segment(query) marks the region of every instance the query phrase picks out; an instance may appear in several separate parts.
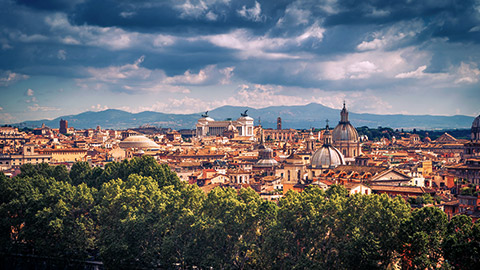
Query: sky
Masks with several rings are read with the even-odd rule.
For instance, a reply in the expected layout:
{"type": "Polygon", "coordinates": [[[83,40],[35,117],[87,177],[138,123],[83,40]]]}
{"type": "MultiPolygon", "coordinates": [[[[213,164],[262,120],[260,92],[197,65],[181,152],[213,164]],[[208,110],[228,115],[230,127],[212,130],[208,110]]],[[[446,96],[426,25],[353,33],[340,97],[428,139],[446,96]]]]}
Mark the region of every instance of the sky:
{"type": "Polygon", "coordinates": [[[315,102],[334,108],[341,108],[344,99],[350,111],[361,113],[392,114],[479,115],[480,109],[480,0],[304,0],[290,1],[274,0],[99,0],[0,0],[0,123],[7,124],[28,120],[51,119],[61,116],[108,109],[119,109],[131,112],[154,111],[169,113],[198,113],[225,105],[246,106],[257,108],[280,105],[300,105],[315,102]]]}

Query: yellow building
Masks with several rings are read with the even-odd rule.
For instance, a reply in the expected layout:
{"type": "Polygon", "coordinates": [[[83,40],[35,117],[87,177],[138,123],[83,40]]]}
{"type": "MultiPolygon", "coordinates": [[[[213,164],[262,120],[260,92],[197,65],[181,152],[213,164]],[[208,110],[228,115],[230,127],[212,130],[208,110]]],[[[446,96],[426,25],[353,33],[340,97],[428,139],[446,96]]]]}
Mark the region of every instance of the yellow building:
{"type": "Polygon", "coordinates": [[[14,166],[20,166],[26,164],[34,164],[34,165],[42,163],[49,163],[53,157],[47,153],[35,153],[34,149],[34,145],[27,144],[24,145],[22,154],[10,155],[4,155],[0,156],[0,169],[2,170],[9,169],[14,166]]]}
{"type": "Polygon", "coordinates": [[[87,150],[85,149],[77,149],[67,148],[65,149],[43,149],[42,148],[41,153],[48,155],[51,155],[52,159],[52,162],[70,162],[85,161],[85,158],[87,154],[87,150]]]}

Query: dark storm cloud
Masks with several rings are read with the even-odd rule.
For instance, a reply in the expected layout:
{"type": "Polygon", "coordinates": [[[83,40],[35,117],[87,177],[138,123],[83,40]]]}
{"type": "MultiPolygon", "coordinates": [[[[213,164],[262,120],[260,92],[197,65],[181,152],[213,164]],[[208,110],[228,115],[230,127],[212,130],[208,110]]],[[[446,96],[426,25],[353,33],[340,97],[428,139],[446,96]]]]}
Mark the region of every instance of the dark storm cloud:
{"type": "Polygon", "coordinates": [[[267,30],[274,25],[282,14],[288,1],[275,1],[259,2],[253,0],[245,1],[175,1],[118,1],[110,0],[104,1],[88,0],[76,6],[70,14],[71,21],[77,24],[86,24],[106,27],[115,26],[142,32],[160,31],[182,35],[205,33],[215,33],[224,32],[238,27],[262,30],[267,30]],[[258,3],[262,13],[257,15],[254,11],[258,3]]]}
{"type": "MultiPolygon", "coordinates": [[[[427,1],[371,1],[320,1],[286,1],[270,0],[226,1],[222,0],[154,1],[79,0],[75,1],[36,1],[18,0],[16,5],[9,1],[3,1],[0,21],[5,28],[0,33],[1,58],[0,69],[11,70],[31,75],[50,74],[75,77],[83,76],[81,67],[97,67],[120,66],[144,55],[145,59],[141,66],[150,69],[163,69],[168,76],[183,74],[187,70],[197,72],[209,64],[220,67],[237,66],[235,76],[242,80],[257,83],[317,87],[338,82],[311,73],[318,70],[302,70],[296,62],[309,61],[335,61],[344,55],[374,50],[394,51],[414,45],[434,56],[425,72],[445,72],[451,64],[457,65],[466,60],[479,63],[479,59],[454,50],[455,45],[445,46],[445,43],[463,42],[459,49],[465,44],[479,42],[479,4],[472,0],[460,1],[435,0],[427,1]],[[158,35],[165,35],[166,42],[157,46],[154,42],[158,35]],[[213,41],[212,36],[220,34],[230,35],[213,41]],[[315,27],[320,29],[316,35],[308,32],[315,27]],[[235,35],[240,28],[244,33],[235,35]],[[438,37],[439,42],[431,40],[438,37]],[[229,40],[233,36],[238,40],[229,40]],[[437,47],[431,43],[440,43],[437,47]]],[[[476,46],[466,50],[475,55],[476,46]]],[[[344,69],[350,68],[346,63],[344,69]]]]}
{"type": "Polygon", "coordinates": [[[29,0],[16,0],[17,3],[21,5],[27,6],[32,8],[42,10],[59,11],[63,11],[68,10],[72,8],[77,4],[83,2],[83,0],[29,0]]]}
{"type": "Polygon", "coordinates": [[[417,18],[422,19],[428,25],[423,36],[426,40],[432,37],[446,37],[453,41],[463,41],[467,40],[475,42],[480,42],[480,38],[478,34],[472,34],[472,29],[479,25],[480,20],[479,13],[479,5],[478,1],[472,0],[459,1],[451,0],[439,0],[417,1],[402,0],[379,1],[374,0],[366,1],[359,1],[339,0],[337,3],[338,13],[326,17],[324,23],[326,27],[337,25],[354,25],[363,24],[386,25],[401,21],[409,20],[417,18]]]}

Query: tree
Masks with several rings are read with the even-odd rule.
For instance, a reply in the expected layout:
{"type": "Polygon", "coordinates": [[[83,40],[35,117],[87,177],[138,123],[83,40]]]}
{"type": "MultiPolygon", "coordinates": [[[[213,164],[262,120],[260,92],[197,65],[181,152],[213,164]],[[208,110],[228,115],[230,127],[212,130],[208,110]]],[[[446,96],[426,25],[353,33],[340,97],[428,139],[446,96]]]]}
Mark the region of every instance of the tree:
{"type": "Polygon", "coordinates": [[[458,269],[477,269],[480,262],[480,223],[473,223],[470,217],[463,215],[459,215],[453,217],[447,226],[447,230],[444,243],[443,244],[443,248],[445,259],[453,266],[458,269]]]}
{"type": "Polygon", "coordinates": [[[271,264],[272,268],[283,268],[287,269],[294,268],[334,268],[339,266],[338,255],[338,250],[337,231],[340,224],[340,220],[338,214],[341,210],[346,200],[346,190],[342,187],[338,186],[334,186],[326,192],[316,187],[307,189],[301,193],[290,191],[279,201],[279,205],[277,222],[268,230],[265,236],[265,246],[262,253],[267,262],[271,264]]]}
{"type": "Polygon", "coordinates": [[[403,243],[403,268],[407,269],[416,268],[422,269],[429,268],[436,268],[442,257],[442,245],[445,234],[447,222],[447,217],[445,213],[439,209],[434,207],[425,207],[414,211],[411,216],[402,225],[401,231],[400,235],[403,243]]]}
{"type": "Polygon", "coordinates": [[[386,269],[395,263],[397,259],[397,252],[401,247],[399,236],[401,225],[410,215],[410,208],[400,196],[393,199],[385,194],[379,195],[363,195],[358,194],[349,197],[343,210],[340,214],[341,225],[338,231],[341,246],[339,250],[342,264],[347,268],[364,269],[386,269]]]}
{"type": "Polygon", "coordinates": [[[117,179],[119,178],[125,180],[132,174],[137,174],[141,176],[149,176],[156,180],[160,187],[172,185],[179,187],[180,181],[174,172],[171,171],[168,165],[164,164],[160,165],[153,157],[149,156],[143,156],[140,158],[134,158],[130,160],[125,160],[120,163],[115,162],[107,164],[103,173],[98,181],[100,183],[108,182],[113,179],[117,179]]]}
{"type": "Polygon", "coordinates": [[[95,190],[91,190],[85,185],[73,186],[65,182],[57,181],[52,178],[46,178],[41,175],[37,175],[33,177],[17,177],[13,179],[2,180],[1,189],[1,194],[4,199],[0,205],[1,227],[3,233],[1,238],[4,251],[15,253],[31,253],[55,257],[86,259],[93,247],[94,233],[94,226],[91,214],[94,202],[93,198],[95,190]]]}
{"type": "Polygon", "coordinates": [[[77,185],[83,183],[85,183],[88,178],[89,178],[91,170],[91,168],[88,162],[80,161],[73,164],[69,174],[71,181],[72,185],[77,185]]]}
{"type": "Polygon", "coordinates": [[[132,174],[124,182],[121,178],[104,183],[99,193],[100,200],[96,210],[100,227],[98,243],[101,257],[107,268],[157,267],[161,265],[161,253],[162,241],[168,230],[168,225],[172,215],[169,211],[170,197],[167,193],[176,192],[171,188],[166,187],[169,191],[162,191],[155,180],[151,178],[132,174]]]}
{"type": "Polygon", "coordinates": [[[63,181],[69,183],[71,183],[71,178],[70,180],[69,172],[66,166],[64,165],[56,165],[58,166],[54,166],[53,174],[50,176],[52,177],[58,181],[63,181]]]}
{"type": "Polygon", "coordinates": [[[208,194],[202,209],[203,217],[202,228],[202,240],[200,249],[205,252],[199,266],[204,267],[224,268],[231,267],[243,269],[248,265],[253,265],[257,248],[257,235],[259,231],[259,219],[256,213],[263,202],[256,192],[249,188],[240,190],[238,195],[234,189],[228,188],[216,188],[208,194]]]}

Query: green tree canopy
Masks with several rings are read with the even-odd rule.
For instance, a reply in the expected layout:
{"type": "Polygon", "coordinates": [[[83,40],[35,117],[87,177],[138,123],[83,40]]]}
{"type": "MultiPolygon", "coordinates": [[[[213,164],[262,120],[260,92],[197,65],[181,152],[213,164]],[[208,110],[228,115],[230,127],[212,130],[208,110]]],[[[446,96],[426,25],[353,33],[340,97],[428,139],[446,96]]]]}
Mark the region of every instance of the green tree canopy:
{"type": "Polygon", "coordinates": [[[425,207],[413,212],[410,218],[405,221],[402,225],[400,236],[403,242],[403,268],[408,269],[415,268],[426,269],[436,268],[439,264],[442,257],[442,245],[445,235],[447,223],[447,216],[443,211],[435,207],[425,207]]]}

